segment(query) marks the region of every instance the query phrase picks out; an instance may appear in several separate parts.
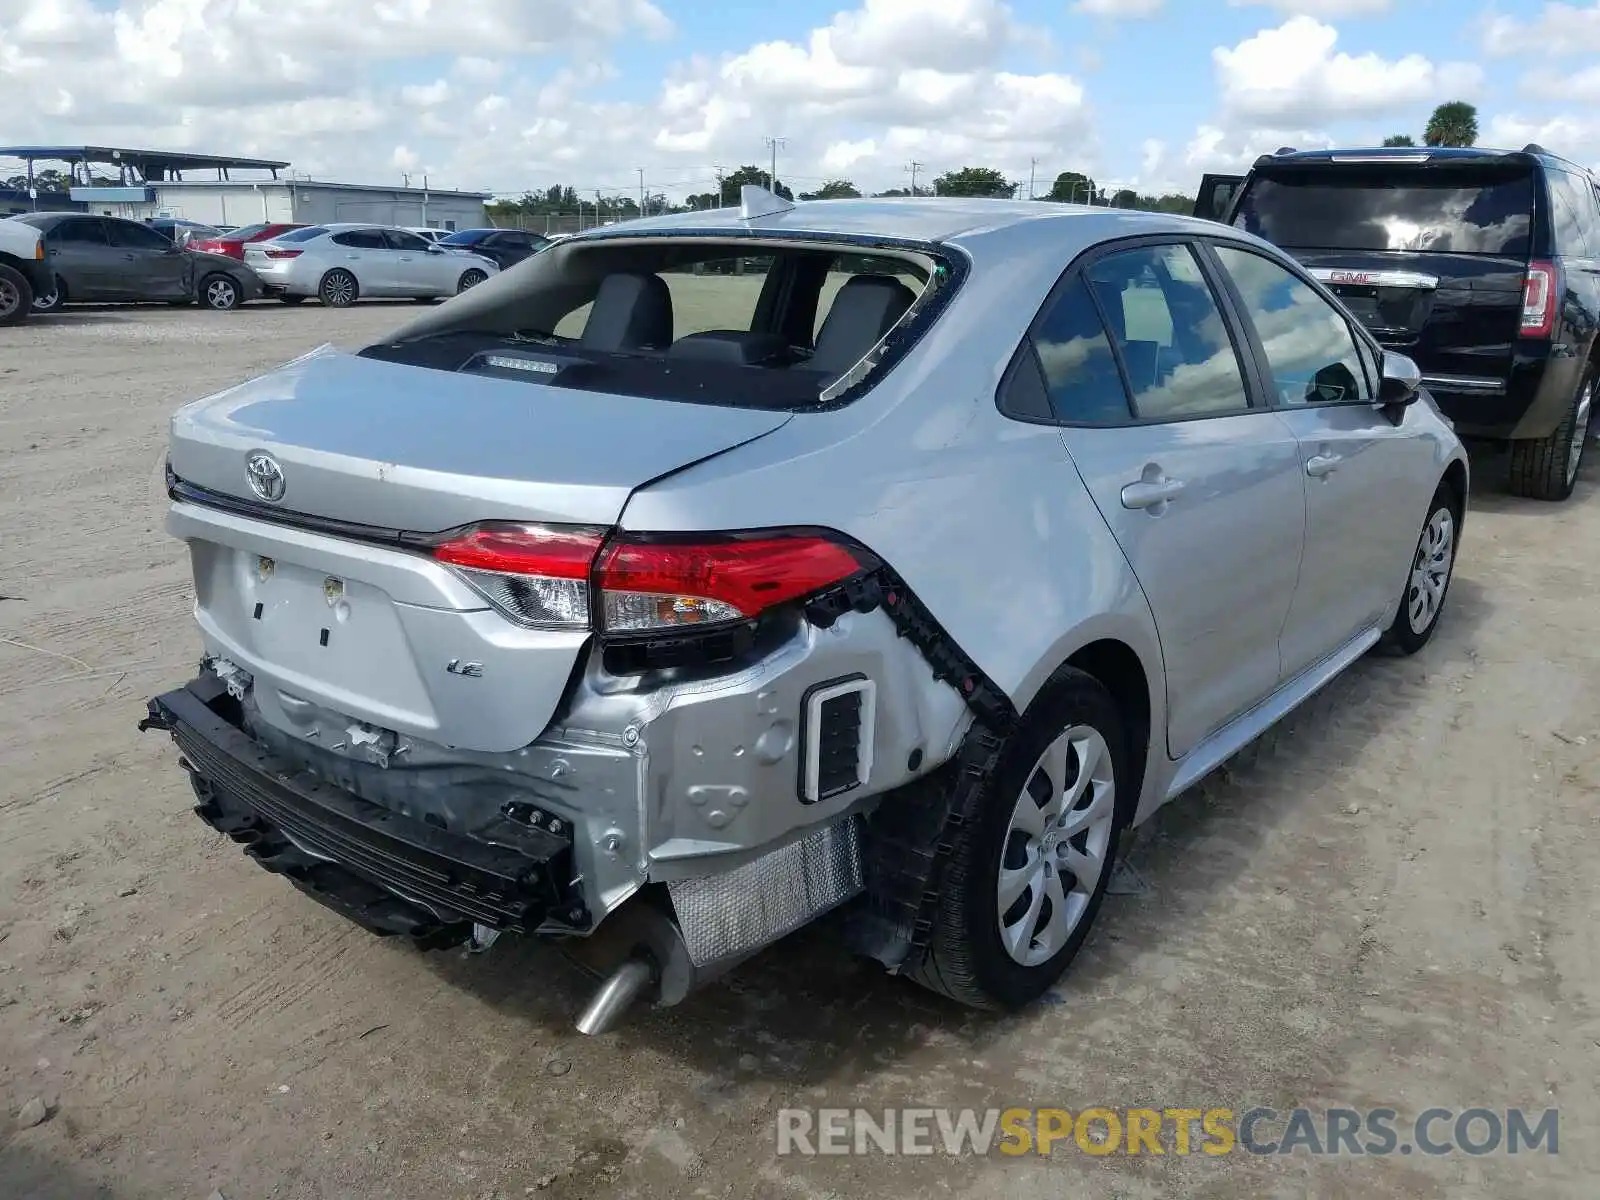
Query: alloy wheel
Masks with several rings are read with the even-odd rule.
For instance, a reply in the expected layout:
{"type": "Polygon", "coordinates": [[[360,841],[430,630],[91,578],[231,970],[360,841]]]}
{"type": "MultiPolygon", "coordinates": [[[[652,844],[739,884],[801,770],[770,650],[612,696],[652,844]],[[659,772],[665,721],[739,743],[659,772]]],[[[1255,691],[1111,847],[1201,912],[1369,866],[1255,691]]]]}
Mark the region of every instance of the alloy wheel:
{"type": "Polygon", "coordinates": [[[1012,959],[1027,968],[1041,965],[1062,950],[1087,911],[1106,864],[1115,815],[1115,778],[1113,758],[1104,737],[1091,726],[1074,725],[1053,740],[1035,764],[1017,800],[1002,845],[997,888],[997,914],[1002,943],[1012,959]]]}
{"type": "Polygon", "coordinates": [[[1585,385],[1578,401],[1568,458],[1566,478],[1569,484],[1575,480],[1578,472],[1588,435],[1592,417],[1592,404],[1594,392],[1594,382],[1591,378],[1585,385]]]}
{"type": "Polygon", "coordinates": [[[323,298],[330,306],[341,307],[354,303],[354,280],[348,275],[340,271],[325,280],[322,287],[323,298]]]}
{"type": "Polygon", "coordinates": [[[52,311],[59,307],[61,302],[60,284],[53,281],[51,291],[46,294],[36,294],[33,305],[35,311],[45,312],[52,311]]]}
{"type": "Polygon", "coordinates": [[[1455,525],[1454,517],[1449,508],[1441,506],[1435,510],[1424,525],[1416,552],[1406,599],[1407,619],[1412,632],[1419,635],[1428,630],[1438,615],[1450,577],[1453,562],[1455,525]]]}
{"type": "Polygon", "coordinates": [[[222,310],[234,308],[237,301],[237,290],[231,280],[218,278],[212,280],[206,288],[206,302],[210,308],[222,310]]]}

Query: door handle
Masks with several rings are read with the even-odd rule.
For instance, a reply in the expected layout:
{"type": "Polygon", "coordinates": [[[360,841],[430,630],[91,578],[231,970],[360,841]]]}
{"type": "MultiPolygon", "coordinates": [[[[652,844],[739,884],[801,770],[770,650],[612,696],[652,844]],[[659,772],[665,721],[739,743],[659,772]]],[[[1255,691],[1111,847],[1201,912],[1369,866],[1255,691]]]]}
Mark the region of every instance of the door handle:
{"type": "Polygon", "coordinates": [[[1137,510],[1154,508],[1177,498],[1186,487],[1181,480],[1165,478],[1152,481],[1141,481],[1124,486],[1121,492],[1121,503],[1125,508],[1137,510]]]}
{"type": "Polygon", "coordinates": [[[1342,460],[1342,456],[1335,454],[1319,454],[1306,459],[1305,470],[1307,475],[1316,478],[1324,477],[1334,471],[1342,460]]]}

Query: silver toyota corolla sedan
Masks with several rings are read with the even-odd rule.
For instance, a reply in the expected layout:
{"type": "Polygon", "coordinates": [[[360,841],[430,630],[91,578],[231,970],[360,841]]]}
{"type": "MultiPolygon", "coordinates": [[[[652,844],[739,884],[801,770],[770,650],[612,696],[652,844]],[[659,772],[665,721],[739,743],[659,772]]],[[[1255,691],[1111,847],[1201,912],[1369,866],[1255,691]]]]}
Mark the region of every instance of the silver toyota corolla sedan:
{"type": "Polygon", "coordinates": [[[481,256],[447,250],[410,230],[362,223],[345,223],[299,227],[270,240],[244,246],[245,263],[262,280],[266,293],[293,305],[313,296],[329,307],[347,307],[363,297],[405,297],[424,299],[453,296],[472,287],[500,271],[496,262],[481,256]]]}
{"type": "Polygon", "coordinates": [[[665,1004],[806,923],[825,918],[846,945],[965,1004],[1008,1008],[1040,996],[1076,955],[1104,898],[1123,836],[1375,647],[1411,654],[1428,642],[1443,609],[1468,497],[1468,460],[1407,359],[1384,352],[1325,289],[1270,244],[1210,221],[1076,206],[942,199],[787,202],[749,188],[741,208],[631,222],[567,239],[356,354],[325,349],[177,413],[171,425],[169,530],[189,544],[204,655],[197,678],[150,701],[146,722],[177,740],[206,820],[260,864],[376,932],[483,950],[505,931],[556,938],[603,979],[578,1026],[593,1033],[641,996],[665,1004]]]}

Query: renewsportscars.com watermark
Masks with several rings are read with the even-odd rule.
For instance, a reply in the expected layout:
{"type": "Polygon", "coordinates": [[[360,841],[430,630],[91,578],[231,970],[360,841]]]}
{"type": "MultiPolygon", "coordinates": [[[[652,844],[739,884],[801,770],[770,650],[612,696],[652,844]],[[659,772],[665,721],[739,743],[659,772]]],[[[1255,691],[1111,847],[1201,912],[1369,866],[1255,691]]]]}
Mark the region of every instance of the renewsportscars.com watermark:
{"type": "Polygon", "coordinates": [[[1559,1109],[1428,1108],[1410,1118],[1389,1107],[1274,1110],[1270,1108],[1119,1108],[1096,1106],[1075,1111],[1059,1108],[955,1109],[786,1108],[778,1110],[776,1130],[778,1155],[1047,1155],[1063,1151],[1091,1155],[1274,1155],[1355,1156],[1558,1153],[1559,1109]]]}

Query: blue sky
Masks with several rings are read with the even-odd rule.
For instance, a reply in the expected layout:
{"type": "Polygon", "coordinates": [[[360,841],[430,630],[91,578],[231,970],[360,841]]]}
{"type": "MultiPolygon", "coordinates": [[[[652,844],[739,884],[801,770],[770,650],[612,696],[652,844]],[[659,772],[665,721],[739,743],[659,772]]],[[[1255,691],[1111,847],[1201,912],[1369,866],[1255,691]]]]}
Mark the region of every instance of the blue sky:
{"type": "Polygon", "coordinates": [[[778,173],[801,187],[842,176],[870,189],[904,185],[913,158],[931,172],[989,164],[1024,182],[1034,159],[1041,181],[1064,169],[1086,170],[1107,184],[1191,190],[1201,171],[1237,169],[1274,146],[1371,142],[1396,131],[1417,135],[1436,102],[1463,98],[1479,106],[1484,145],[1538,140],[1589,165],[1600,163],[1600,0],[1554,5],[1538,0],[1250,0],[876,0],[712,5],[666,0],[287,0],[0,0],[0,93],[30,99],[0,109],[0,141],[119,144],[284,157],[313,176],[379,182],[427,172],[435,184],[509,191],[559,184],[632,190],[643,167],[652,191],[704,190],[720,166],[766,161],[765,135],[785,136],[778,173]]]}

